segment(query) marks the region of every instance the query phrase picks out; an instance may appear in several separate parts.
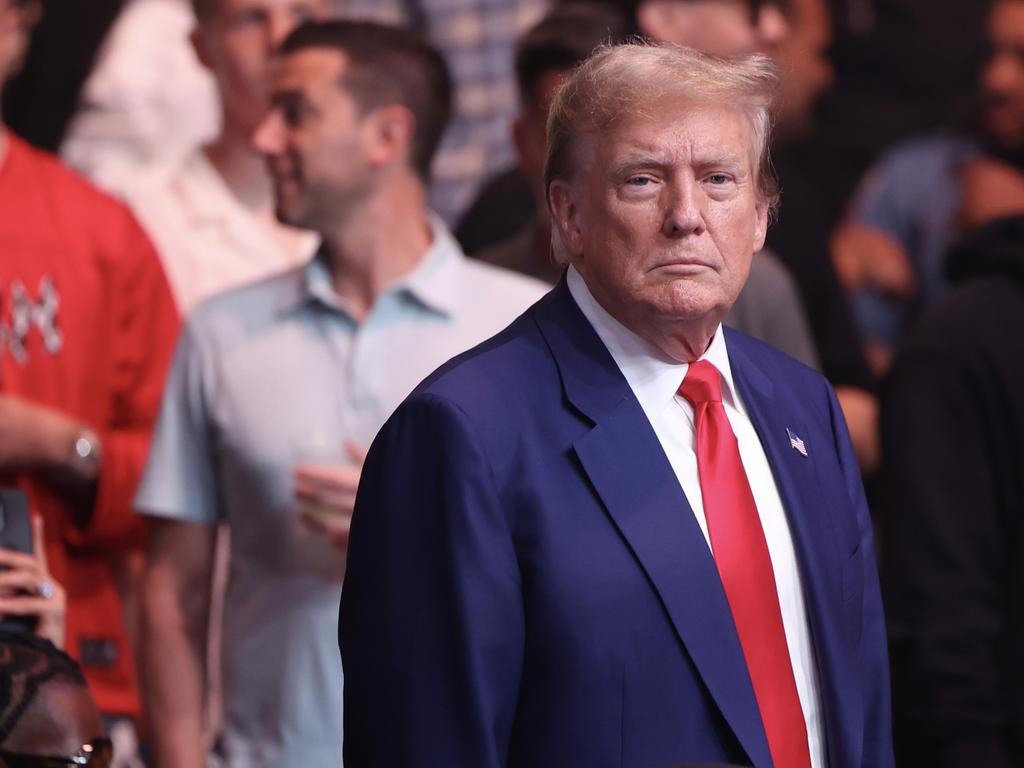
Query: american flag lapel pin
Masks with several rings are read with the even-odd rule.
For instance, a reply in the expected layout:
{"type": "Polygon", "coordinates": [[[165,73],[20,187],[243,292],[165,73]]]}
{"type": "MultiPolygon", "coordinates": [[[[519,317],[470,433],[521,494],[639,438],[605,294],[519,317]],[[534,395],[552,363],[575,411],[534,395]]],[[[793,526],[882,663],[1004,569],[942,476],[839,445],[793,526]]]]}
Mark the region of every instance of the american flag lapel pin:
{"type": "Polygon", "coordinates": [[[788,428],[786,430],[792,448],[799,452],[802,456],[807,457],[808,453],[805,443],[802,439],[788,428]]]}

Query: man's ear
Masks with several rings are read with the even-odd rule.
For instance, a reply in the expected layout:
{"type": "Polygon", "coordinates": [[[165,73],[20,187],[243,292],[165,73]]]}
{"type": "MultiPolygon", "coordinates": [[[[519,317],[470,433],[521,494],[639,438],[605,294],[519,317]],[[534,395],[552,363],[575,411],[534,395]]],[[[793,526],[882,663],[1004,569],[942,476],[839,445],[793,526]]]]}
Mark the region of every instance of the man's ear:
{"type": "Polygon", "coordinates": [[[416,121],[409,109],[400,105],[390,105],[373,110],[366,118],[369,137],[366,159],[370,167],[379,168],[392,164],[396,158],[408,158],[416,128],[416,121]]]}
{"type": "Polygon", "coordinates": [[[767,232],[769,216],[769,207],[767,201],[758,201],[755,205],[755,210],[756,218],[754,234],[754,252],[760,251],[763,247],[765,242],[767,232]]]}
{"type": "Polygon", "coordinates": [[[511,136],[517,155],[518,167],[521,171],[525,171],[527,146],[523,118],[520,116],[515,118],[511,124],[510,129],[511,136]]]}
{"type": "Polygon", "coordinates": [[[583,249],[583,236],[579,198],[579,192],[575,183],[560,178],[552,181],[548,189],[549,206],[553,222],[558,231],[567,256],[572,260],[581,254],[583,249]]]}

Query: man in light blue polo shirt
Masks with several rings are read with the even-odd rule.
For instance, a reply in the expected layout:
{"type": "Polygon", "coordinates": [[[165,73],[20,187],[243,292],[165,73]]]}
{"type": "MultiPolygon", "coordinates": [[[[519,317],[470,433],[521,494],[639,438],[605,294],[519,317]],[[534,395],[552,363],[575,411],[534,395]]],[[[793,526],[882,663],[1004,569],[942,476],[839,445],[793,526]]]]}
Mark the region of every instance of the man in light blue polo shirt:
{"type": "Polygon", "coordinates": [[[274,176],[279,219],[320,233],[320,254],[308,266],[214,297],[188,318],[165,393],[160,422],[135,506],[153,519],[145,584],[144,674],[161,764],[203,766],[203,653],[215,524],[226,520],[232,531],[231,571],[224,609],[223,645],[225,724],[217,755],[227,767],[338,767],[341,762],[341,672],[335,639],[347,530],[364,448],[403,397],[436,366],[501,329],[543,293],[542,284],[465,259],[439,219],[427,212],[424,201],[429,165],[449,112],[450,88],[441,56],[409,32],[367,23],[333,22],[304,25],[282,47],[270,111],[254,137],[274,176]]]}

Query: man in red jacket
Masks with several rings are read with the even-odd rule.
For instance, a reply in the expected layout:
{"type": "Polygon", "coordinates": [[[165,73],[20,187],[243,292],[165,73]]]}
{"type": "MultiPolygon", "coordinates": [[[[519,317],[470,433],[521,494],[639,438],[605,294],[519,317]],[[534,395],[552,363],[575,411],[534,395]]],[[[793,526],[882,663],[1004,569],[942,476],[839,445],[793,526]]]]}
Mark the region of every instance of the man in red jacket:
{"type": "MultiPolygon", "coordinates": [[[[19,486],[29,497],[32,511],[45,520],[46,552],[53,576],[67,588],[67,651],[80,662],[103,714],[136,717],[139,713],[137,684],[118,582],[142,539],[142,521],[131,511],[131,498],[148,450],[150,433],[179,321],[157,256],[144,233],[126,208],[93,188],[50,156],[32,148],[0,124],[0,486],[19,486]]],[[[0,85],[12,73],[24,49],[32,19],[39,9],[33,0],[0,0],[0,85]]],[[[50,590],[38,585],[42,597],[50,590]]]]}

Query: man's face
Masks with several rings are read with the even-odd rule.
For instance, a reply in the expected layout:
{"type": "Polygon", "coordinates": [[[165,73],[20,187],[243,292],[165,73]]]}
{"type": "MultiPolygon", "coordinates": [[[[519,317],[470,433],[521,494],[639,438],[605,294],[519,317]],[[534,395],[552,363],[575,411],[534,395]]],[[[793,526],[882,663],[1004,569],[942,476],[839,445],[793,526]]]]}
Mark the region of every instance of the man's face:
{"type": "Polygon", "coordinates": [[[0,0],[0,91],[8,78],[15,74],[26,51],[31,28],[38,15],[39,9],[37,3],[29,2],[20,4],[7,0],[0,0]]]}
{"type": "Polygon", "coordinates": [[[745,0],[643,0],[638,9],[638,24],[644,33],[656,40],[687,45],[707,53],[727,56],[770,50],[788,35],[788,24],[778,4],[774,2],[763,2],[755,8],[745,0]]]}
{"type": "Polygon", "coordinates": [[[344,54],[336,49],[306,48],[283,57],[273,82],[270,109],[254,134],[253,144],[265,158],[274,183],[278,217],[286,223],[323,232],[327,226],[340,220],[359,202],[372,194],[372,147],[375,127],[372,113],[365,115],[340,83],[348,63],[344,54]]]}
{"type": "Polygon", "coordinates": [[[818,96],[833,83],[834,73],[827,51],[832,39],[832,30],[829,12],[824,0],[792,0],[789,4],[789,35],[768,51],[784,73],[776,111],[775,136],[781,139],[808,136],[813,130],[813,109],[818,96]]]}
{"type": "Polygon", "coordinates": [[[536,85],[536,97],[533,103],[523,105],[522,113],[514,126],[514,137],[519,160],[519,168],[527,177],[533,186],[541,212],[545,209],[544,180],[544,167],[547,150],[546,123],[554,96],[560,86],[571,75],[571,70],[551,70],[541,75],[536,85]]]}
{"type": "Polygon", "coordinates": [[[284,38],[297,26],[306,20],[324,17],[328,10],[328,0],[215,0],[212,15],[199,26],[193,39],[201,60],[210,68],[217,81],[227,116],[244,132],[250,132],[266,110],[273,55],[284,38]]]}
{"type": "Polygon", "coordinates": [[[693,321],[705,328],[716,325],[736,300],[747,277],[754,252],[763,245],[768,211],[757,195],[752,157],[751,128],[748,118],[730,105],[675,103],[653,119],[626,117],[621,124],[583,148],[579,173],[573,181],[552,183],[556,220],[571,261],[603,307],[632,330],[652,340],[646,331],[693,321]],[[556,184],[562,184],[569,205],[560,205],[556,184]]]}
{"type": "Polygon", "coordinates": [[[1024,149],[1024,3],[1020,0],[1003,0],[994,5],[989,18],[988,31],[992,47],[992,54],[982,73],[982,90],[984,101],[984,123],[987,134],[1005,149],[1017,151],[1024,149]]]}

